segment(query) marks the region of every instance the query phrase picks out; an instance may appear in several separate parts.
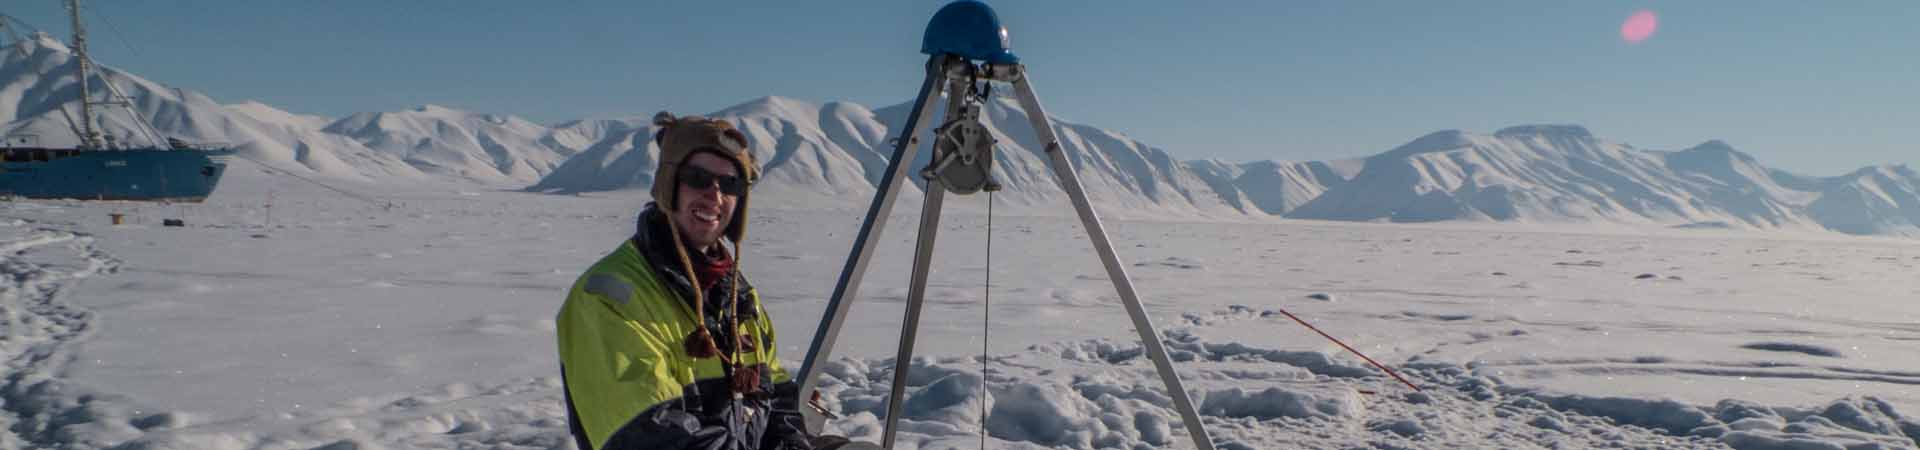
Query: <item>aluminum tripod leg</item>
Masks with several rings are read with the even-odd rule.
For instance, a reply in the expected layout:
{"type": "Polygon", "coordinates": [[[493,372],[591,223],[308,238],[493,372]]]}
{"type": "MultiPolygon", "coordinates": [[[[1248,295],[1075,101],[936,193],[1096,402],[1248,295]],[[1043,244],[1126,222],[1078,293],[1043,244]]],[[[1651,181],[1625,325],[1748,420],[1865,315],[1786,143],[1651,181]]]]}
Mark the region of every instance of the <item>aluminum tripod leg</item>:
{"type": "Polygon", "coordinates": [[[893,377],[886,413],[881,444],[884,449],[893,449],[900,418],[920,320],[940,216],[944,193],[937,180],[928,180],[912,269],[911,281],[894,366],[893,377]]]}
{"type": "MultiPolygon", "coordinates": [[[[894,151],[845,264],[823,317],[819,324],[799,373],[802,384],[799,400],[803,403],[810,399],[817,387],[819,371],[832,354],[839,333],[858,290],[874,250],[879,241],[903,180],[918,151],[918,136],[931,118],[932,107],[946,78],[946,66],[952,62],[949,57],[938,55],[928,59],[925,78],[913,107],[895,143],[894,151]]],[[[809,427],[817,432],[819,424],[810,421],[809,427]]]]}
{"type": "MultiPolygon", "coordinates": [[[[928,178],[925,185],[925,197],[917,237],[908,295],[899,343],[897,349],[881,444],[883,449],[893,449],[904,402],[904,397],[930,272],[930,265],[935,247],[945,190],[938,179],[928,178]]],[[[957,78],[951,80],[945,117],[950,119],[956,116],[967,95],[966,80],[957,78]]],[[[935,159],[944,155],[935,154],[935,159]]]]}
{"type": "Polygon", "coordinates": [[[1013,82],[1019,102],[1031,121],[1039,141],[1043,145],[1062,188],[1067,192],[1091,241],[1126,308],[1148,355],[1153,362],[1188,431],[1199,450],[1215,450],[1210,438],[1206,433],[1195,408],[1171,362],[1158,333],[1138,298],[1130,279],[1114,250],[1098,217],[1088,199],[1071,163],[1060,146],[1046,114],[1033,91],[1030,78],[1021,66],[1014,66],[1018,71],[1013,82]]]}

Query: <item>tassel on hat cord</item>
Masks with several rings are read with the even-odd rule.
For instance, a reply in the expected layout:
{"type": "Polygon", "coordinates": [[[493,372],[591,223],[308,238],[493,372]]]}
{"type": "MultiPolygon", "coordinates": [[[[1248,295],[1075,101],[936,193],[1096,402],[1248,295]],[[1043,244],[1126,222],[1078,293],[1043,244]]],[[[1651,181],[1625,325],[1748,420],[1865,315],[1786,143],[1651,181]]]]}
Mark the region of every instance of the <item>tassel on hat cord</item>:
{"type": "MultiPolygon", "coordinates": [[[[699,275],[694,271],[688,251],[676,224],[668,220],[676,253],[685,272],[693,284],[694,315],[695,329],[687,335],[684,347],[688,355],[698,359],[717,357],[732,371],[732,385],[736,398],[742,393],[759,391],[761,382],[757,370],[750,374],[742,365],[741,353],[759,351],[752,338],[740,330],[740,275],[741,243],[744,239],[747,196],[741,194],[734,219],[725,235],[733,241],[732,253],[734,266],[730,278],[727,309],[732,310],[726,321],[735,342],[729,354],[718,346],[714,333],[707,324],[705,313],[705,292],[700,287],[699,275]]],[[[739,166],[742,175],[750,184],[758,176],[746,147],[745,136],[723,121],[718,121],[724,134],[717,140],[726,156],[739,166]]],[[[682,164],[683,160],[667,160],[674,152],[667,152],[665,139],[673,128],[684,123],[708,121],[704,116],[676,116],[667,111],[661,111],[652,117],[652,124],[660,128],[653,137],[656,145],[663,146],[661,170],[670,170],[682,164]]],[[[668,204],[677,200],[671,197],[678,193],[669,191],[666,196],[668,204]]],[[[661,196],[661,188],[656,184],[656,197],[661,196]]]]}
{"type": "Polygon", "coordinates": [[[676,226],[670,218],[667,222],[675,249],[685,272],[692,282],[695,309],[693,319],[695,330],[689,334],[685,342],[685,350],[689,356],[699,359],[721,357],[725,362],[728,358],[721,352],[704,319],[704,295],[698,288],[699,284],[696,273],[692,269],[691,262],[676,226]]]}
{"type": "Polygon", "coordinates": [[[738,277],[741,254],[740,245],[736,242],[732,249],[735,276],[730,277],[729,293],[731,298],[728,309],[734,311],[729,317],[728,326],[732,328],[735,339],[734,354],[730,357],[718,347],[716,339],[706,325],[704,310],[705,303],[704,294],[699,288],[698,274],[692,270],[691,259],[682,243],[677,227],[669,220],[669,229],[675,242],[675,248],[683,267],[693,285],[695,309],[694,314],[695,330],[689,334],[685,343],[685,349],[690,356],[701,359],[715,357],[720,357],[725,363],[732,364],[739,359],[739,352],[756,351],[757,347],[746,334],[738,332],[740,315],[739,306],[740,294],[738,290],[739,282],[738,277]]]}

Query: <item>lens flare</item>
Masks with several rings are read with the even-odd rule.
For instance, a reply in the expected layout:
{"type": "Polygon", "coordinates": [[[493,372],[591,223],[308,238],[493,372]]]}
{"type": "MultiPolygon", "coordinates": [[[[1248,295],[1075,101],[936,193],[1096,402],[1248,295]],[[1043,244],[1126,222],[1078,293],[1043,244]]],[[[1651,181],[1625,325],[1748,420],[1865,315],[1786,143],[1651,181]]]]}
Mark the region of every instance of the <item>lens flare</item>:
{"type": "Polygon", "coordinates": [[[1620,31],[1622,39],[1631,44],[1637,44],[1651,37],[1657,29],[1658,21],[1656,14],[1649,10],[1641,10],[1634,13],[1625,20],[1621,26],[1620,31]]]}

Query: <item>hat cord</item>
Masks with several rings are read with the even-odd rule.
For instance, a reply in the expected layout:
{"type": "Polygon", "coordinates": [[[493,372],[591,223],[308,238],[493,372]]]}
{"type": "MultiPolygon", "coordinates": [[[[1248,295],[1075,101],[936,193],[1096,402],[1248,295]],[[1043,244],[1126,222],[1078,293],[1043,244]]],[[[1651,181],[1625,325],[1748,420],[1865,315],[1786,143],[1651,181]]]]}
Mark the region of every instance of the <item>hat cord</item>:
{"type": "Polygon", "coordinates": [[[693,292],[694,310],[690,312],[695,328],[686,338],[685,351],[693,358],[719,357],[724,364],[731,366],[734,359],[721,351],[706,323],[704,311],[704,294],[701,290],[698,275],[693,269],[691,261],[676,225],[671,219],[667,220],[676,253],[691,284],[689,291],[693,292]]]}

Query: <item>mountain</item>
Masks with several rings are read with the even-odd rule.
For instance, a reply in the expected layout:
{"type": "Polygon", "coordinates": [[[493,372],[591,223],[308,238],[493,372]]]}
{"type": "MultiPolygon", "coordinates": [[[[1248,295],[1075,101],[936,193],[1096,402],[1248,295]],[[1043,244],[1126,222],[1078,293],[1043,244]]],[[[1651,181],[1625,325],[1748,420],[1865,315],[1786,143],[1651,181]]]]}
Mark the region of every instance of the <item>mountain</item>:
{"type": "MultiPolygon", "coordinates": [[[[845,103],[819,105],[778,97],[768,97],[727,108],[709,115],[730,120],[749,138],[751,150],[763,168],[762,180],[754,192],[792,200],[845,201],[871,196],[887,162],[878,148],[883,145],[886,129],[866,107],[845,103]]],[[[561,193],[650,188],[659,150],[651,139],[656,129],[648,120],[628,119],[570,123],[566,127],[582,135],[600,133],[606,136],[556,168],[552,174],[527,188],[532,191],[561,193]]]]}
{"type": "Polygon", "coordinates": [[[555,168],[549,175],[526,189],[531,191],[565,193],[615,190],[627,188],[646,189],[651,184],[658,157],[658,148],[651,143],[653,127],[649,124],[633,128],[597,128],[584,131],[581,135],[596,132],[606,133],[601,139],[555,168]]]}
{"type": "Polygon", "coordinates": [[[290,128],[303,129],[318,129],[332,123],[332,119],[320,116],[300,114],[285,111],[257,101],[246,101],[246,102],[224,105],[229,111],[269,123],[282,124],[290,128]]]}
{"type": "MultiPolygon", "coordinates": [[[[844,101],[818,104],[783,97],[764,97],[708,114],[731,121],[746,134],[765,173],[756,193],[861,206],[872,196],[892,153],[887,141],[904,122],[911,104],[898,104],[874,110],[844,101]]],[[[1108,130],[1055,119],[1055,128],[1090,197],[1104,209],[1128,216],[1238,216],[1267,214],[1244,200],[1239,189],[1210,185],[1205,175],[1161,149],[1108,130]]],[[[1026,209],[1067,208],[1065,192],[1059,188],[1025,114],[1009,99],[994,99],[983,109],[983,122],[998,141],[994,169],[1004,187],[995,201],[1026,209]]],[[[614,134],[571,159],[529,190],[571,192],[648,187],[657,151],[649,139],[654,130],[650,125],[614,134]]],[[[902,197],[918,196],[925,184],[915,173],[902,197]]],[[[923,151],[911,167],[925,167],[930,156],[923,151]]],[[[938,113],[929,123],[941,123],[938,113]]]]}
{"type": "Polygon", "coordinates": [[[1570,125],[1530,125],[1504,129],[1488,135],[1452,130],[1433,133],[1368,159],[1359,174],[1289,213],[1290,218],[1329,220],[1412,222],[1459,220],[1535,222],[1581,222],[1594,221],[1692,226],[1708,224],[1753,229],[1829,230],[1855,234],[1920,235],[1920,179],[1903,166],[1874,166],[1840,177],[1811,177],[1771,168],[1717,139],[1680,151],[1649,151],[1597,138],[1582,127],[1570,125]]]}
{"type": "Polygon", "coordinates": [[[1663,156],[1667,168],[1690,183],[1688,192],[1706,204],[1717,206],[1704,208],[1736,216],[1740,221],[1762,227],[1784,226],[1790,223],[1803,224],[1810,218],[1797,208],[1813,200],[1816,194],[1791,189],[1778,183],[1771,170],[1763,166],[1753,157],[1738,151],[1722,141],[1712,140],[1682,151],[1656,154],[1663,156]]]}
{"type": "Polygon", "coordinates": [[[434,105],[424,105],[406,111],[357,113],[330,124],[320,131],[348,137],[372,149],[395,156],[424,172],[486,182],[532,183],[547,175],[565,159],[580,149],[566,146],[560,139],[548,139],[555,130],[516,117],[468,112],[434,105]]]}
{"type": "Polygon", "coordinates": [[[1807,207],[1808,212],[1828,228],[1845,233],[1920,237],[1920,174],[1904,165],[1883,165],[1864,168],[1849,174],[1825,180],[1818,198],[1807,207]]]}
{"type": "Polygon", "coordinates": [[[1363,159],[1293,162],[1289,161],[1259,161],[1236,164],[1218,160],[1188,161],[1188,165],[1235,206],[1244,209],[1255,209],[1271,215],[1286,215],[1331,188],[1350,180],[1362,167],[1363,159]]]}
{"type": "Polygon", "coordinates": [[[613,135],[645,127],[650,124],[650,118],[642,117],[623,118],[580,119],[563,122],[552,126],[551,131],[544,139],[546,145],[578,150],[586,149],[613,135]]]}
{"type": "MultiPolygon", "coordinates": [[[[1912,171],[1896,166],[1870,168],[1842,177],[1811,177],[1771,168],[1717,139],[1680,151],[1645,150],[1599,138],[1578,125],[1521,125],[1483,134],[1454,130],[1435,132],[1369,158],[1331,161],[1178,161],[1168,152],[1113,131],[1054,118],[1054,128],[1088,192],[1104,212],[1127,217],[1282,217],[1313,220],[1419,222],[1464,220],[1551,223],[1601,222],[1668,226],[1837,231],[1858,234],[1920,234],[1920,201],[1912,171]]],[[[906,117],[909,103],[871,110],[849,103],[814,104],[782,97],[765,97],[710,114],[736,123],[748,136],[768,176],[755,191],[786,200],[804,199],[857,207],[870,198],[891,150],[884,144],[906,117]]],[[[988,102],[982,119],[997,140],[996,172],[1007,189],[996,195],[1030,213],[1064,212],[1064,193],[1058,188],[1022,111],[1005,98],[988,102]]],[[[648,187],[657,151],[650,142],[652,126],[639,126],[609,136],[528,189],[537,191],[570,192],[648,187]]],[[[916,176],[903,198],[916,196],[924,183],[916,176]]],[[[911,167],[925,167],[929,156],[923,151],[911,167]]]]}
{"type": "Polygon", "coordinates": [[[1606,221],[1636,223],[1668,223],[1725,222],[1770,228],[1814,226],[1812,220],[1791,206],[1806,202],[1805,196],[1778,185],[1752,158],[1716,141],[1680,152],[1650,152],[1599,139],[1580,126],[1535,126],[1508,127],[1489,136],[1456,130],[1433,133],[1366,160],[1363,168],[1350,182],[1337,186],[1292,212],[1291,217],[1328,220],[1377,220],[1399,222],[1462,220],[1546,222],[1606,221]]]}
{"type": "MultiPolygon", "coordinates": [[[[1117,132],[1054,117],[1052,126],[1090,197],[1106,216],[1142,218],[1264,218],[1391,222],[1470,221],[1557,223],[1597,222],[1694,227],[1838,231],[1844,233],[1920,237],[1920,178],[1906,166],[1873,166],[1836,177],[1807,176],[1767,166],[1723,141],[1710,141],[1679,151],[1645,150],[1600,138],[1577,125],[1522,125],[1485,134],[1456,130],[1435,132],[1370,157],[1335,161],[1182,161],[1168,151],[1117,132]]],[[[112,85],[132,99],[133,113],[149,119],[164,137],[234,144],[244,158],[271,166],[272,170],[236,171],[238,178],[277,171],[375,184],[441,180],[560,193],[647,188],[658,152],[650,140],[655,127],[644,117],[586,119],[545,126],[514,117],[426,105],[403,111],[357,113],[337,120],[292,113],[256,101],[223,105],[200,93],[167,86],[103,65],[91,81],[97,86],[112,85]]],[[[733,121],[747,136],[766,173],[756,197],[799,205],[864,206],[875,191],[910,103],[872,109],[848,102],[813,103],[784,97],[763,97],[708,114],[733,121]]],[[[45,34],[36,34],[0,54],[0,106],[0,133],[34,136],[40,146],[76,143],[62,109],[74,110],[77,93],[69,48],[45,34]]],[[[994,170],[1006,189],[996,194],[998,203],[1028,214],[1068,214],[1067,203],[1022,109],[1005,97],[986,103],[982,119],[997,140],[994,170]]],[[[117,142],[143,144],[150,140],[122,110],[97,113],[102,130],[117,142]]],[[[912,164],[903,201],[917,198],[924,183],[916,172],[930,157],[923,151],[912,164]]]]}
{"type": "MultiPolygon", "coordinates": [[[[314,117],[294,115],[259,103],[225,106],[200,93],[167,87],[110,66],[98,65],[88,81],[97,89],[110,84],[131,99],[133,113],[145,117],[163,136],[191,141],[236,145],[244,158],[272,165],[276,169],[330,177],[366,181],[387,178],[419,177],[421,173],[397,158],[371,150],[346,137],[324,133],[312,126],[314,117]]],[[[76,60],[67,46],[44,33],[37,33],[6,48],[0,55],[0,104],[12,107],[0,109],[0,131],[9,136],[27,136],[41,146],[72,146],[78,143],[66,114],[78,113],[78,87],[73,76],[76,60]]],[[[114,142],[136,145],[156,145],[123,109],[113,108],[95,114],[100,131],[114,142]]],[[[255,171],[240,169],[241,178],[255,171]]]]}
{"type": "MultiPolygon", "coordinates": [[[[234,145],[242,157],[295,173],[364,182],[447,179],[488,184],[524,185],[539,180],[565,159],[600,137],[577,128],[555,129],[507,116],[467,112],[429,105],[406,111],[362,113],[331,122],[321,117],[291,113],[259,102],[223,105],[198,92],[171,88],[109,66],[97,65],[89,81],[98,96],[108,83],[131,99],[133,113],[144,117],[166,138],[234,145]]],[[[0,105],[13,105],[12,109],[0,108],[0,130],[11,136],[31,135],[39,146],[71,146],[78,143],[66,117],[78,111],[78,87],[72,75],[75,59],[69,47],[42,32],[8,47],[0,61],[0,105]]],[[[156,144],[123,109],[106,107],[94,114],[101,131],[115,142],[136,145],[156,144]]],[[[242,179],[255,171],[240,170],[242,179]]]]}

